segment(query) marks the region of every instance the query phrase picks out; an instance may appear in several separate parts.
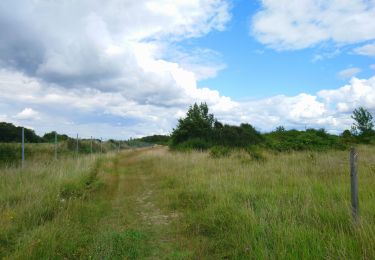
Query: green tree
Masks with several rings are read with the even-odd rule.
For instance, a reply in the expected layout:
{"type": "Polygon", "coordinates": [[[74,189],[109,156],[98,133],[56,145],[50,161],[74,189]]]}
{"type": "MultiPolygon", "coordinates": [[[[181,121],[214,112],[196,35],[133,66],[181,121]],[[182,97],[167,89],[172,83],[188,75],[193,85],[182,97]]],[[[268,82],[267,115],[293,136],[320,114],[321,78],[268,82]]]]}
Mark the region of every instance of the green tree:
{"type": "Polygon", "coordinates": [[[213,128],[216,121],[213,114],[210,114],[208,107],[206,103],[202,103],[199,105],[195,103],[194,105],[190,106],[187,113],[185,118],[179,119],[177,127],[173,131],[171,137],[172,141],[172,145],[177,145],[186,141],[190,139],[199,139],[203,141],[208,142],[212,135],[213,128]]]}
{"type": "Polygon", "coordinates": [[[372,133],[374,125],[372,121],[373,117],[370,112],[366,109],[362,107],[359,107],[353,111],[353,115],[351,117],[355,122],[353,123],[352,130],[353,134],[362,136],[365,135],[372,133]]]}

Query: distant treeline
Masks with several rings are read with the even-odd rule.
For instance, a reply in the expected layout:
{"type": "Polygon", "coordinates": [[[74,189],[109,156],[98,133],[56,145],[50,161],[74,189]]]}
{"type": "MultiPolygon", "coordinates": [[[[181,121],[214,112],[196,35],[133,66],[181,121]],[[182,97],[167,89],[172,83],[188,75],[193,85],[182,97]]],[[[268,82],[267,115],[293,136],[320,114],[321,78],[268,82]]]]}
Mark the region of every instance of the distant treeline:
{"type": "Polygon", "coordinates": [[[285,130],[283,126],[278,127],[272,132],[263,134],[256,130],[252,125],[243,123],[239,126],[224,124],[215,119],[214,115],[209,113],[208,105],[203,103],[190,106],[185,118],[179,119],[177,127],[173,131],[169,145],[173,149],[198,149],[202,150],[214,147],[225,147],[229,148],[234,147],[246,148],[253,147],[261,147],[277,151],[308,150],[345,149],[349,146],[356,143],[375,143],[375,133],[373,129],[372,116],[366,109],[360,108],[355,110],[352,117],[355,122],[351,130],[346,130],[340,135],[333,135],[328,133],[323,129],[306,129],[305,131],[293,130],[285,130]]]}
{"type": "MultiPolygon", "coordinates": [[[[277,127],[275,130],[268,133],[261,133],[254,128],[251,124],[243,123],[238,126],[224,124],[218,121],[209,111],[207,104],[201,103],[190,106],[185,117],[180,119],[176,127],[170,136],[164,135],[155,135],[121,141],[110,140],[107,142],[115,146],[120,142],[122,146],[137,147],[146,147],[152,145],[168,145],[170,148],[182,150],[197,149],[202,150],[209,149],[213,147],[239,148],[260,147],[276,151],[345,149],[351,145],[360,143],[375,144],[375,134],[373,121],[373,117],[366,109],[361,107],[353,111],[352,118],[354,122],[352,128],[344,131],[339,135],[328,134],[325,129],[287,130],[282,126],[277,127]]],[[[19,143],[21,139],[21,127],[17,127],[9,123],[0,123],[0,143],[7,143],[12,142],[19,143]]],[[[25,136],[26,142],[33,143],[50,143],[54,141],[55,136],[55,132],[46,133],[42,137],[37,135],[34,131],[25,128],[25,136]]],[[[75,146],[74,139],[67,136],[58,134],[58,141],[66,141],[72,150],[75,146]]]]}
{"type": "MultiPolygon", "coordinates": [[[[19,143],[21,142],[22,134],[22,127],[13,125],[14,124],[4,122],[0,122],[0,143],[19,143]]],[[[45,135],[41,137],[36,134],[33,130],[26,128],[24,128],[25,138],[25,142],[30,143],[40,143],[53,142],[55,138],[55,132],[46,133],[45,135]]],[[[67,140],[70,138],[66,135],[62,135],[58,134],[58,138],[61,142],[63,140],[67,140]]]]}
{"type": "MultiPolygon", "coordinates": [[[[42,136],[37,135],[33,130],[24,127],[25,139],[25,143],[53,143],[55,139],[55,134],[56,134],[58,142],[65,142],[74,149],[75,147],[75,138],[72,138],[65,134],[60,134],[53,132],[46,133],[42,136]]],[[[122,147],[126,146],[137,147],[141,147],[153,145],[153,144],[168,145],[170,137],[163,135],[153,135],[135,139],[130,139],[126,141],[121,141],[110,139],[106,141],[116,147],[120,142],[122,147]]],[[[13,125],[12,123],[0,122],[0,143],[20,143],[22,136],[22,127],[13,125]]],[[[95,140],[97,144],[101,140],[96,140],[95,140]]],[[[87,138],[86,141],[90,141],[87,138]]]]}

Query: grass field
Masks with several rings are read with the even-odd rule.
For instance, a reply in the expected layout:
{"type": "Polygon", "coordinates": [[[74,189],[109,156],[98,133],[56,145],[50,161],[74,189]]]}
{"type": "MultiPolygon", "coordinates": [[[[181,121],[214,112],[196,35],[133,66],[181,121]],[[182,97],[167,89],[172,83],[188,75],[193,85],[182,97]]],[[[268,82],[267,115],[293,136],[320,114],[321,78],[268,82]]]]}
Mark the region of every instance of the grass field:
{"type": "Polygon", "coordinates": [[[0,258],[11,259],[184,259],[249,259],[288,258],[375,259],[375,147],[363,146],[359,149],[359,187],[361,220],[359,225],[353,225],[351,218],[348,151],[283,153],[275,154],[265,152],[257,157],[238,151],[225,158],[212,158],[209,153],[193,152],[187,153],[171,152],[165,147],[131,150],[100,156],[88,156],[77,159],[69,158],[50,162],[37,161],[28,164],[26,169],[10,168],[0,170],[0,258]]]}

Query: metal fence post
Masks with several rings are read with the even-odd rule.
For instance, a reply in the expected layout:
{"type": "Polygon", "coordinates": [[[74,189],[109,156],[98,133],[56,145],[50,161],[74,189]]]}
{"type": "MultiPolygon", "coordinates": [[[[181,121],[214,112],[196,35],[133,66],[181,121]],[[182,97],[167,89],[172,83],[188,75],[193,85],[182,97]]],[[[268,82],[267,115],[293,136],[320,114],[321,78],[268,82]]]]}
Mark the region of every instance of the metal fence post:
{"type": "Polygon", "coordinates": [[[55,157],[55,160],[57,160],[57,133],[55,130],[55,137],[54,144],[55,148],[54,146],[55,150],[54,152],[56,153],[54,153],[55,157]]]}
{"type": "Polygon", "coordinates": [[[22,127],[22,168],[24,168],[25,160],[25,138],[24,127],[22,127]]]}
{"type": "Polygon", "coordinates": [[[79,142],[78,135],[77,133],[76,142],[76,155],[78,158],[79,146],[79,142]]]}
{"type": "Polygon", "coordinates": [[[351,187],[351,196],[352,214],[353,218],[356,223],[359,221],[359,209],[358,188],[357,167],[357,162],[358,154],[355,148],[351,148],[350,153],[350,167],[351,187]]]}

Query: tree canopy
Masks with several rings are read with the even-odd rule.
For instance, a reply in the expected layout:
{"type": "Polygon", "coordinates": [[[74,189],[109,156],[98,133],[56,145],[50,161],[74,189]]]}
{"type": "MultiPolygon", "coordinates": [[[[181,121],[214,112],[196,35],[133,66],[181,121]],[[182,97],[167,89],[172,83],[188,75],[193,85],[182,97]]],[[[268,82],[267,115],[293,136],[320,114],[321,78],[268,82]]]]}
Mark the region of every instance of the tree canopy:
{"type": "Polygon", "coordinates": [[[372,133],[374,125],[372,121],[373,117],[369,111],[363,107],[359,107],[353,111],[353,115],[350,117],[355,121],[353,124],[352,128],[353,134],[358,135],[368,135],[372,133]]]}
{"type": "Polygon", "coordinates": [[[195,103],[195,104],[189,107],[185,118],[179,119],[177,127],[173,131],[171,137],[172,141],[171,144],[175,147],[180,146],[180,147],[204,149],[216,145],[236,147],[245,147],[250,145],[259,143],[262,139],[261,135],[254,127],[249,124],[242,124],[239,126],[224,125],[216,119],[213,114],[210,114],[206,103],[202,103],[199,105],[195,103]]]}

